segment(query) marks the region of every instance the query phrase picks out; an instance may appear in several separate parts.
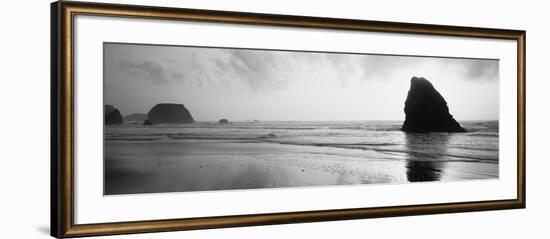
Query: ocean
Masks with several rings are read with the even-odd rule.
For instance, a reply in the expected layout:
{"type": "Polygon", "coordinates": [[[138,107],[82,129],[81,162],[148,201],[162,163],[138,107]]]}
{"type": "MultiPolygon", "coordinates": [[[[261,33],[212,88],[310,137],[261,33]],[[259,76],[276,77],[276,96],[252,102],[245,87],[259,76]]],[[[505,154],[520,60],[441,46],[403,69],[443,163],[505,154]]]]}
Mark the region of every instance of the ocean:
{"type": "Polygon", "coordinates": [[[105,127],[105,194],[112,194],[195,191],[339,185],[385,183],[401,183],[482,179],[498,179],[499,145],[498,121],[463,121],[459,123],[469,132],[463,133],[405,133],[400,130],[402,121],[244,121],[221,125],[216,122],[197,122],[192,124],[147,126],[128,124],[105,127]]]}

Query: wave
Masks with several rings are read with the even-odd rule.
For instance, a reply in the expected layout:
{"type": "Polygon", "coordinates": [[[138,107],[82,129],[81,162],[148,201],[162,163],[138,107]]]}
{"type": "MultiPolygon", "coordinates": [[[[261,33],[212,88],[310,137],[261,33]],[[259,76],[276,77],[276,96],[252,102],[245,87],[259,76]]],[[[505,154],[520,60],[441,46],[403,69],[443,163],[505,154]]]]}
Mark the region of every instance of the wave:
{"type": "Polygon", "coordinates": [[[499,136],[499,134],[497,133],[483,132],[479,132],[481,133],[474,133],[468,134],[468,136],[479,137],[494,137],[498,138],[499,136]]]}
{"type": "Polygon", "coordinates": [[[153,141],[161,139],[159,138],[148,138],[144,137],[132,138],[123,138],[109,137],[111,138],[106,138],[107,141],[153,141]]]}
{"type": "Polygon", "coordinates": [[[363,126],[330,126],[332,127],[328,127],[328,129],[345,130],[355,130],[374,131],[401,131],[401,127],[386,127],[388,126],[383,127],[379,127],[363,126]]]}
{"type": "Polygon", "coordinates": [[[494,148],[482,147],[472,147],[464,146],[450,145],[449,148],[461,149],[470,150],[487,151],[499,151],[498,147],[494,148]]]}
{"type": "MultiPolygon", "coordinates": [[[[214,124],[210,125],[200,124],[171,126],[135,127],[110,127],[105,130],[105,141],[141,141],[145,142],[158,141],[162,143],[177,143],[183,140],[205,140],[225,142],[252,143],[265,143],[304,146],[311,146],[302,150],[314,152],[360,155],[375,155],[376,158],[385,157],[411,160],[489,162],[498,162],[498,130],[494,131],[484,127],[477,123],[468,125],[473,131],[462,134],[449,134],[443,133],[417,134],[411,135],[400,132],[400,125],[390,122],[374,124],[351,122],[347,124],[340,122],[330,124],[321,122],[316,122],[301,124],[288,123],[274,124],[252,124],[248,125],[236,124],[227,126],[214,124]],[[325,147],[325,149],[317,148],[313,147],[325,147]]],[[[489,124],[493,129],[495,124],[489,124]]]]}
{"type": "Polygon", "coordinates": [[[432,159],[430,160],[424,160],[427,161],[433,161],[433,159],[441,159],[445,157],[457,158],[459,159],[452,160],[448,159],[439,161],[457,161],[480,162],[489,162],[493,163],[498,162],[498,158],[484,157],[479,156],[475,155],[463,155],[447,153],[427,152],[422,152],[417,150],[403,149],[395,149],[372,147],[367,146],[391,146],[400,145],[402,144],[384,143],[362,143],[350,144],[328,143],[316,143],[294,142],[276,142],[280,144],[293,145],[307,146],[326,147],[330,147],[346,149],[366,150],[370,150],[378,152],[406,154],[406,155],[415,157],[416,161],[423,161],[422,159],[432,159]]]}

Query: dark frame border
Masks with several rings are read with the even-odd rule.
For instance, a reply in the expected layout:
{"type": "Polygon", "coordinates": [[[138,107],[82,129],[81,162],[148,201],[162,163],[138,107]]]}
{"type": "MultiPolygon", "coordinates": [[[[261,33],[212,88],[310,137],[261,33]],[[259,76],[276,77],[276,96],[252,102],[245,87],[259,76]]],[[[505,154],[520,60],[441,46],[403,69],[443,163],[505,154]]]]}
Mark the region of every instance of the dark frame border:
{"type": "Polygon", "coordinates": [[[189,9],[60,1],[51,4],[51,182],[51,235],[56,238],[121,234],[248,226],[371,218],[403,216],[525,208],[526,204],[525,150],[526,100],[525,94],[526,84],[526,32],[521,30],[512,30],[436,25],[327,18],[265,14],[189,9]],[[73,86],[74,82],[73,73],[73,24],[75,15],[87,15],[165,20],[206,21],[211,22],[328,29],[415,34],[513,40],[517,42],[517,195],[516,199],[469,202],[465,202],[385,207],[342,209],[229,216],[156,220],[90,224],[74,224],[73,134],[74,126],[73,103],[74,97],[73,86]]]}

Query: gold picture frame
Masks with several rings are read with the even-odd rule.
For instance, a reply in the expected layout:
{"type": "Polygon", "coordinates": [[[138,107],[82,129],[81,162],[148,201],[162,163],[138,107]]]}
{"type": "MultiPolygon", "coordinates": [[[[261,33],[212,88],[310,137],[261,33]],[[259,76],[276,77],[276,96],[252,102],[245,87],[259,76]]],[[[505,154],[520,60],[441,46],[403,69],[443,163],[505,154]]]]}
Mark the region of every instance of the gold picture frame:
{"type": "Polygon", "coordinates": [[[247,226],[370,218],[494,210],[525,208],[525,108],[526,104],[525,89],[526,66],[525,62],[526,32],[519,30],[511,30],[389,22],[264,14],[156,7],[60,1],[51,4],[51,28],[52,46],[51,71],[52,93],[51,105],[52,109],[51,132],[51,235],[58,238],[120,234],[247,226]],[[396,206],[368,208],[349,208],[329,210],[274,213],[196,218],[183,218],[160,220],[89,224],[74,224],[74,160],[73,156],[74,142],[74,78],[73,74],[74,18],[78,15],[87,15],[111,17],[124,17],[146,19],[188,21],[200,21],[222,23],[245,24],[306,28],[416,34],[422,35],[445,36],[512,40],[517,42],[517,193],[516,199],[469,202],[396,206]]]}

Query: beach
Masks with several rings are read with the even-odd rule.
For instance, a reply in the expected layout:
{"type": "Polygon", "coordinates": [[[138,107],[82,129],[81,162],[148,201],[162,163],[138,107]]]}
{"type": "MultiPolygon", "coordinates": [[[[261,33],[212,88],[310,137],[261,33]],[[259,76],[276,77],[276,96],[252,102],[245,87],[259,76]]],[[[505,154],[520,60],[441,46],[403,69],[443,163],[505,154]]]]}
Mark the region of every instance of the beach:
{"type": "Polygon", "coordinates": [[[433,181],[450,181],[498,178],[498,122],[463,122],[469,133],[447,133],[409,134],[399,131],[399,122],[238,122],[228,125],[206,123],[172,126],[168,125],[147,127],[131,125],[105,127],[105,195],[141,193],[176,192],[321,186],[426,182],[433,181]]]}

